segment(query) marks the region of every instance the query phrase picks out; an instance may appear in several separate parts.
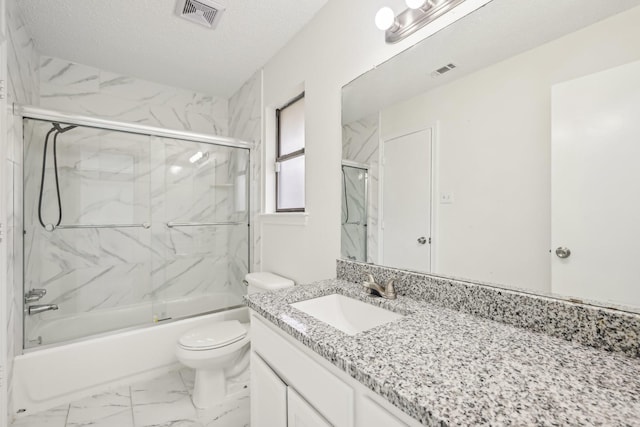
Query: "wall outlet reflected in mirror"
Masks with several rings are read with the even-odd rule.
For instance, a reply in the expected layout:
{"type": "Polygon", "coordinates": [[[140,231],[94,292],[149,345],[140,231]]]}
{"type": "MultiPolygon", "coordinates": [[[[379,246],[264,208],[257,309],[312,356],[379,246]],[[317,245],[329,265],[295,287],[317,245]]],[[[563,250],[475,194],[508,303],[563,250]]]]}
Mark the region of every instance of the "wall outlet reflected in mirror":
{"type": "Polygon", "coordinates": [[[454,202],[454,193],[450,192],[441,192],[440,195],[440,203],[443,204],[453,204],[454,202]]]}

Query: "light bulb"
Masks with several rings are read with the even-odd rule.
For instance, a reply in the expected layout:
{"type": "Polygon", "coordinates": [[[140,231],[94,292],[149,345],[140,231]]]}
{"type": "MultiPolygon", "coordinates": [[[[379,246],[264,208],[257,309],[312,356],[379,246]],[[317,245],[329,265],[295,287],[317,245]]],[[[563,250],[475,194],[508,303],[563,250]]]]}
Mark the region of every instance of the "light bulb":
{"type": "Polygon", "coordinates": [[[425,5],[426,1],[424,0],[405,0],[405,2],[408,8],[413,9],[417,9],[421,8],[425,5]]]}
{"type": "Polygon", "coordinates": [[[390,7],[382,7],[377,13],[375,19],[375,23],[378,29],[385,31],[393,27],[395,20],[395,14],[390,7]]]}

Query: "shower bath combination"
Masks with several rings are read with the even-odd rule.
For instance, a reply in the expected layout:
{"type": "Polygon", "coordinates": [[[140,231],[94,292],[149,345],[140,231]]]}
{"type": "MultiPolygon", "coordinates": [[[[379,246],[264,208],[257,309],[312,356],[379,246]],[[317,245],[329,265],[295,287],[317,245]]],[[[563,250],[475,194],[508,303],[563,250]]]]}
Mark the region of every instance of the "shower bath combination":
{"type": "Polygon", "coordinates": [[[70,117],[53,118],[61,112],[23,118],[25,143],[23,196],[24,204],[24,349],[34,349],[76,341],[134,327],[151,326],[209,313],[240,308],[245,291],[242,281],[249,265],[249,144],[229,139],[86,118],[70,117]]]}
{"type": "Polygon", "coordinates": [[[168,351],[187,330],[211,323],[235,320],[247,323],[248,315],[242,300],[247,291],[242,282],[249,269],[250,253],[250,150],[253,144],[233,139],[73,115],[31,107],[16,108],[23,121],[23,180],[19,196],[23,201],[22,261],[24,306],[22,334],[24,354],[14,358],[14,404],[31,412],[58,405],[87,388],[116,384],[120,378],[140,378],[165,371],[176,360],[173,351],[168,351]],[[116,353],[128,354],[126,363],[104,363],[105,356],[116,353]],[[84,379],[82,385],[58,379],[71,377],[84,379]],[[52,378],[45,381],[42,372],[52,378]]]}

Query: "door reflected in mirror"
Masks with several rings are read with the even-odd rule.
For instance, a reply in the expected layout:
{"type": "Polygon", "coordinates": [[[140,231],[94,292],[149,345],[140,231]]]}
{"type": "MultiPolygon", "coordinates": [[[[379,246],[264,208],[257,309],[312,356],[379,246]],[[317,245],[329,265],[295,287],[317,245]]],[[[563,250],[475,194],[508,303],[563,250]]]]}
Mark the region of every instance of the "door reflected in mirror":
{"type": "Polygon", "coordinates": [[[640,289],[634,284],[640,273],[640,195],[640,44],[640,0],[602,1],[496,0],[343,87],[343,159],[366,171],[365,186],[350,182],[343,166],[342,254],[344,258],[508,287],[637,311],[640,307],[640,289]],[[432,73],[448,64],[456,65],[443,74],[432,73]]]}

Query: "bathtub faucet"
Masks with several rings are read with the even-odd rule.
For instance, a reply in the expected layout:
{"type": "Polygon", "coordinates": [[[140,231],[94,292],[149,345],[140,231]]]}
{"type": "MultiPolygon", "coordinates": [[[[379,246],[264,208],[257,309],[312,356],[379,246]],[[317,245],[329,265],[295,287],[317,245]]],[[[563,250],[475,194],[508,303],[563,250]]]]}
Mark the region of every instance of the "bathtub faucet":
{"type": "Polygon", "coordinates": [[[52,310],[58,310],[58,305],[54,304],[45,304],[43,305],[32,305],[28,307],[28,315],[32,315],[52,310]]]}

